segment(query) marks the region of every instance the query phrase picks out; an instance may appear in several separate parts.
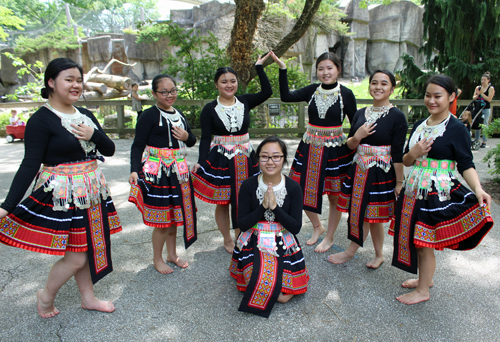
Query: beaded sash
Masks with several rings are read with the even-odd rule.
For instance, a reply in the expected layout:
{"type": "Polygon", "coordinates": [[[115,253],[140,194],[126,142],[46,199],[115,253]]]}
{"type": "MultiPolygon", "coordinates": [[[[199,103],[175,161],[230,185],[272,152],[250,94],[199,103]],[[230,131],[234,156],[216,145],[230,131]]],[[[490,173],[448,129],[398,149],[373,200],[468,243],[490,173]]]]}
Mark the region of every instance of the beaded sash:
{"type": "Polygon", "coordinates": [[[348,137],[345,135],[341,126],[328,127],[318,126],[307,124],[307,130],[304,134],[302,139],[304,143],[319,146],[331,147],[340,146],[346,143],[348,137]]]}
{"type": "Polygon", "coordinates": [[[428,194],[432,189],[432,185],[434,185],[435,189],[438,192],[439,200],[444,201],[451,199],[450,191],[453,184],[453,180],[457,179],[456,174],[455,162],[451,160],[442,160],[427,158],[421,161],[416,160],[409,173],[404,185],[405,189],[405,195],[419,199],[427,199],[428,194]]]}
{"type": "Polygon", "coordinates": [[[293,234],[287,231],[281,224],[276,222],[272,223],[264,221],[259,221],[256,225],[249,230],[241,233],[237,240],[237,247],[241,250],[243,246],[246,246],[252,235],[255,234],[258,242],[257,247],[262,252],[278,256],[278,245],[285,251],[284,256],[290,255],[300,250],[300,248],[293,234]]]}
{"type": "Polygon", "coordinates": [[[241,153],[249,157],[254,150],[253,146],[250,142],[249,134],[247,133],[242,135],[220,136],[214,136],[211,145],[211,149],[216,147],[218,152],[226,157],[230,160],[237,154],[241,153]]]}
{"type": "Polygon", "coordinates": [[[163,148],[159,148],[150,146],[146,146],[143,155],[142,162],[144,163],[143,170],[146,180],[153,182],[159,183],[163,170],[168,178],[171,173],[176,173],[179,183],[184,183],[189,181],[189,170],[187,162],[185,158],[186,153],[186,149],[185,147],[177,149],[163,148]]]}
{"type": "Polygon", "coordinates": [[[365,171],[374,166],[381,168],[385,173],[389,172],[391,165],[392,158],[391,155],[391,146],[386,145],[384,146],[373,146],[365,144],[361,144],[357,146],[357,151],[354,157],[353,161],[364,171],[365,171]]]}
{"type": "Polygon", "coordinates": [[[52,191],[54,205],[53,210],[58,211],[66,211],[70,208],[70,203],[74,202],[75,206],[80,209],[87,209],[94,205],[100,204],[101,199],[101,195],[104,199],[110,196],[110,191],[108,187],[104,176],[98,167],[96,160],[75,163],[61,164],[57,166],[49,166],[43,165],[38,175],[34,190],[43,186],[45,192],[52,191]]]}

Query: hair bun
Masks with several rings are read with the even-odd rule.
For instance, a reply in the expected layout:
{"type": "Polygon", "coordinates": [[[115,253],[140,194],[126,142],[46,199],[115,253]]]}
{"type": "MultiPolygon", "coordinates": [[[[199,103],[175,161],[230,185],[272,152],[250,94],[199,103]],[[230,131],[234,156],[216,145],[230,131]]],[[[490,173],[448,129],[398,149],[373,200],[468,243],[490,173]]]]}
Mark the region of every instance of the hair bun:
{"type": "Polygon", "coordinates": [[[40,94],[41,92],[41,97],[45,99],[48,99],[49,97],[49,93],[47,89],[48,88],[43,87],[45,88],[42,88],[40,94]]]}

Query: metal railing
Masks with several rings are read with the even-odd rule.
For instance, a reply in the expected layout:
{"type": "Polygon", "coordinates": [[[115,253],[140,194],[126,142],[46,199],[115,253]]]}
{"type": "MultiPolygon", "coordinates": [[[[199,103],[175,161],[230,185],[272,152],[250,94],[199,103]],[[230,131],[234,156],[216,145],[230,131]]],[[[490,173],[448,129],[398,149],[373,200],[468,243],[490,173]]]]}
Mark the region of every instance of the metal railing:
{"type": "MultiPolygon", "coordinates": [[[[99,100],[97,101],[78,101],[74,105],[82,107],[107,106],[116,108],[117,118],[117,128],[104,128],[106,133],[115,133],[121,136],[125,134],[135,134],[135,129],[125,127],[125,106],[132,106],[132,100],[99,100]]],[[[306,128],[306,114],[305,109],[306,105],[304,102],[294,103],[285,103],[277,98],[272,98],[264,102],[264,104],[278,104],[283,105],[288,104],[298,104],[298,110],[297,115],[298,119],[297,127],[293,128],[249,128],[249,134],[264,134],[268,135],[277,134],[301,134],[305,132],[306,128]]],[[[420,99],[397,99],[390,102],[396,106],[404,113],[407,118],[411,107],[424,106],[424,100],[420,99]]],[[[42,106],[46,102],[11,102],[7,103],[0,103],[0,108],[37,108],[42,106]]],[[[176,106],[196,106],[202,109],[205,105],[214,100],[182,100],[180,99],[176,101],[176,106]]],[[[373,103],[373,99],[357,99],[358,109],[373,103]]],[[[458,106],[465,106],[471,102],[468,100],[457,100],[458,106]]],[[[143,100],[142,103],[147,106],[155,104],[155,100],[143,100]]],[[[200,128],[191,129],[195,135],[200,136],[202,132],[200,128]]],[[[500,100],[492,100],[490,106],[500,106],[500,100]]],[[[5,137],[5,130],[0,130],[0,135],[5,137]]]]}

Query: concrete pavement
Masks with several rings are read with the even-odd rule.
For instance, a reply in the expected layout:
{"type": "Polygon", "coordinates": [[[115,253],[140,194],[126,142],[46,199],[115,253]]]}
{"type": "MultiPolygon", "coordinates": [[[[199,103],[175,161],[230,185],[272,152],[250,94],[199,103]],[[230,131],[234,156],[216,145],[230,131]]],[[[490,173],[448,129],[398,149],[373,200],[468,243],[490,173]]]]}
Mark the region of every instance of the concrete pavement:
{"type": "MultiPolygon", "coordinates": [[[[228,271],[230,256],[222,247],[222,239],[214,220],[214,206],[198,200],[198,241],[186,251],[178,233],[178,253],[191,264],[187,269],[174,268],[174,274],[161,275],[153,268],[152,261],[151,228],[143,226],[138,209],[128,201],[129,152],[132,140],[115,140],[117,153],[101,165],[111,187],[112,195],[123,225],[123,231],[112,236],[112,254],[115,271],[95,285],[95,293],[99,298],[113,301],[117,311],[111,314],[83,310],[80,306],[78,290],[74,278],[63,286],[56,299],[56,305],[61,312],[55,318],[43,319],[38,316],[36,308],[36,291],[44,286],[49,269],[59,258],[0,245],[0,341],[166,341],[238,341],[242,340],[265,341],[414,341],[426,340],[445,341],[456,340],[499,341],[500,303],[500,235],[496,225],[477,248],[467,252],[446,250],[437,253],[437,268],[430,301],[410,306],[399,303],[394,297],[409,291],[399,286],[403,281],[412,276],[390,265],[393,250],[391,237],[387,235],[384,244],[386,262],[377,270],[366,269],[365,265],[374,255],[370,239],[351,261],[343,265],[332,265],[325,260],[329,254],[345,249],[349,245],[345,215],[335,235],[335,244],[328,253],[314,253],[314,246],[306,246],[305,241],[311,236],[313,228],[305,215],[303,228],[298,237],[301,242],[311,278],[308,293],[293,298],[288,304],[276,304],[269,319],[237,312],[242,297],[228,271]]],[[[24,151],[22,142],[7,144],[3,139],[0,143],[0,202],[5,198],[24,151]]],[[[481,180],[491,179],[486,166],[481,160],[487,149],[474,152],[475,161],[481,180]]],[[[299,139],[289,139],[289,166],[299,139]]],[[[500,223],[500,207],[494,203],[491,208],[494,220],[500,223]]],[[[188,159],[191,166],[196,161],[198,148],[191,149],[188,159]]],[[[326,227],[329,207],[324,206],[322,221],[326,227]]],[[[493,147],[500,139],[490,139],[488,146],[493,147]]]]}

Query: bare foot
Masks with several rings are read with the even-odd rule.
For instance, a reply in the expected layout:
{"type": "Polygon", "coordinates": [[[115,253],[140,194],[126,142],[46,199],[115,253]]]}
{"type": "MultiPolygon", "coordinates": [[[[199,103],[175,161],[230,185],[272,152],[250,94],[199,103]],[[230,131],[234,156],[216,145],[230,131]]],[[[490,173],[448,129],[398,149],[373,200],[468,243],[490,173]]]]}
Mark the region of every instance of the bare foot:
{"type": "Polygon", "coordinates": [[[43,301],[42,297],[44,297],[43,294],[44,289],[42,289],[37,292],[37,307],[39,315],[43,318],[48,318],[53,317],[58,314],[59,314],[59,310],[52,304],[54,303],[47,303],[43,301]]]}
{"type": "Polygon", "coordinates": [[[292,294],[288,294],[280,293],[278,299],[276,300],[280,303],[285,303],[289,301],[294,295],[292,294]]]}
{"type": "Polygon", "coordinates": [[[189,266],[188,261],[186,260],[181,259],[177,256],[171,258],[169,257],[167,257],[167,261],[169,262],[173,262],[175,264],[179,267],[181,268],[185,268],[189,266]]]}
{"type": "Polygon", "coordinates": [[[333,239],[329,240],[325,237],[321,243],[315,248],[315,252],[321,253],[325,252],[329,249],[330,249],[333,244],[333,239]]]}
{"type": "Polygon", "coordinates": [[[325,232],[325,228],[321,225],[317,226],[319,227],[314,227],[313,235],[312,235],[311,239],[307,240],[306,243],[308,245],[312,245],[316,244],[319,237],[321,235],[325,232]]]}
{"type": "Polygon", "coordinates": [[[334,264],[342,264],[348,261],[354,257],[354,255],[348,255],[346,251],[338,253],[334,254],[333,254],[328,257],[328,261],[334,264]]]}
{"type": "Polygon", "coordinates": [[[165,263],[163,259],[159,260],[154,260],[154,266],[159,273],[164,274],[168,274],[173,272],[173,269],[165,263]]]}
{"type": "Polygon", "coordinates": [[[375,257],[373,260],[366,264],[367,267],[372,269],[376,269],[379,268],[384,261],[384,258],[382,257],[375,257]]]}
{"type": "Polygon", "coordinates": [[[231,242],[224,243],[224,247],[228,253],[232,254],[234,249],[235,245],[233,240],[229,241],[231,242]]]}
{"type": "Polygon", "coordinates": [[[92,301],[85,303],[83,299],[81,305],[83,309],[90,310],[94,310],[102,312],[106,312],[110,313],[116,310],[112,302],[99,300],[95,297],[92,301]]]}
{"type": "MultiPolygon", "coordinates": [[[[419,283],[419,279],[409,279],[407,280],[400,285],[404,288],[415,288],[417,287],[419,283]]],[[[434,281],[432,279],[431,285],[428,287],[432,287],[434,285],[434,281]]]]}
{"type": "Polygon", "coordinates": [[[415,304],[426,301],[430,299],[430,294],[428,293],[424,294],[420,293],[415,290],[411,292],[397,297],[396,299],[402,303],[410,305],[415,304]]]}

